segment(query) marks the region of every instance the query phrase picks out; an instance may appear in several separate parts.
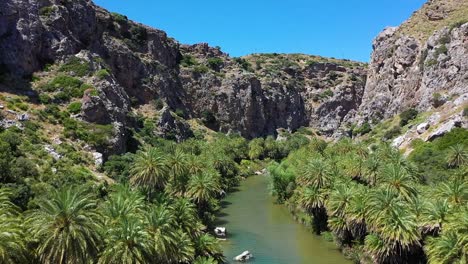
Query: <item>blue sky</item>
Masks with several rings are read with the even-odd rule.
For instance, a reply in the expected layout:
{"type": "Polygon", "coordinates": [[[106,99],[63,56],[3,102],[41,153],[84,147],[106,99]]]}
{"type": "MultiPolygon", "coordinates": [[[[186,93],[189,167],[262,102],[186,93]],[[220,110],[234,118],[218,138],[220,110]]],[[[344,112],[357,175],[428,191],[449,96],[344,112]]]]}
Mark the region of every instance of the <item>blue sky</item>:
{"type": "Polygon", "coordinates": [[[221,46],[223,50],[233,56],[239,56],[255,53],[302,53],[364,61],[368,61],[372,48],[372,40],[384,27],[399,25],[415,11],[421,7],[425,0],[197,0],[93,0],[99,5],[113,12],[121,13],[136,21],[165,31],[180,42],[188,44],[206,42],[213,46],[221,46]]]}

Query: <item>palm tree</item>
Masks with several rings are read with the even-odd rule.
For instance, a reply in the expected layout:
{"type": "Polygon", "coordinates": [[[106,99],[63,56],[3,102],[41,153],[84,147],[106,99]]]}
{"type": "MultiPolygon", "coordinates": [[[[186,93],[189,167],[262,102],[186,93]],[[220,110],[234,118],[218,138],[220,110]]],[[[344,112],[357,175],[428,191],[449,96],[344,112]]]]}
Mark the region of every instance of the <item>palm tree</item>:
{"type": "Polygon", "coordinates": [[[316,233],[320,234],[321,231],[326,230],[327,226],[327,216],[326,211],[324,206],[326,198],[326,193],[318,188],[310,187],[300,188],[295,191],[299,196],[298,200],[301,207],[307,212],[313,215],[313,226],[316,233]]]}
{"type": "Polygon", "coordinates": [[[374,186],[377,184],[377,177],[381,164],[380,160],[378,159],[376,155],[371,155],[365,160],[364,165],[364,176],[366,180],[369,185],[374,186]]]}
{"type": "Polygon", "coordinates": [[[310,186],[314,188],[318,188],[318,189],[329,186],[331,184],[330,169],[326,161],[322,159],[312,159],[300,168],[299,172],[298,183],[304,186],[310,186]]]}
{"type": "Polygon", "coordinates": [[[33,237],[38,243],[37,254],[41,263],[68,263],[72,264],[81,263],[88,263],[97,256],[98,250],[102,240],[99,231],[102,225],[101,216],[96,209],[97,207],[96,198],[84,188],[68,188],[60,190],[55,190],[50,197],[42,199],[38,203],[39,208],[31,211],[26,222],[33,237]]]}
{"type": "Polygon", "coordinates": [[[453,205],[458,206],[465,204],[468,199],[468,183],[462,178],[457,178],[447,183],[442,183],[439,187],[437,191],[436,196],[442,199],[447,199],[449,203],[453,205]]]}
{"type": "Polygon", "coordinates": [[[447,155],[447,163],[449,167],[456,168],[461,166],[465,164],[467,164],[468,158],[468,152],[462,144],[458,144],[454,146],[451,146],[447,155]]]}
{"type": "Polygon", "coordinates": [[[155,190],[162,191],[168,181],[169,177],[169,170],[164,156],[159,150],[155,148],[151,148],[146,151],[139,151],[137,154],[130,170],[131,175],[131,181],[132,185],[136,186],[148,191],[150,194],[155,190]]]}
{"type": "Polygon", "coordinates": [[[145,220],[147,231],[151,239],[151,246],[154,253],[155,251],[157,262],[166,263],[170,263],[179,258],[176,255],[178,245],[176,243],[177,239],[176,236],[178,235],[176,221],[172,208],[165,204],[153,205],[145,216],[145,220]]]}
{"type": "Polygon", "coordinates": [[[425,247],[425,251],[428,258],[429,263],[454,264],[463,264],[467,263],[468,259],[467,244],[466,234],[458,234],[454,232],[448,231],[450,232],[445,232],[439,237],[429,237],[425,247]],[[463,242],[463,236],[465,236],[465,240],[463,242]]]}
{"type": "Polygon", "coordinates": [[[195,251],[194,244],[190,236],[186,233],[180,230],[177,231],[176,240],[175,242],[177,246],[175,254],[176,258],[175,263],[189,263],[193,261],[195,256],[195,251]]]}
{"type": "Polygon", "coordinates": [[[169,155],[167,158],[166,163],[168,167],[171,180],[172,194],[182,194],[185,192],[185,188],[187,184],[188,178],[188,172],[187,155],[180,150],[176,149],[173,154],[169,155]]]}
{"type": "Polygon", "coordinates": [[[421,237],[418,227],[417,220],[414,214],[412,214],[407,204],[401,199],[396,191],[392,189],[385,188],[383,189],[378,189],[370,193],[367,203],[368,220],[369,228],[376,236],[369,238],[370,242],[366,237],[366,243],[371,243],[368,245],[374,245],[370,249],[375,248],[377,245],[382,246],[378,251],[375,251],[373,255],[383,257],[394,258],[398,260],[404,255],[408,254],[412,251],[417,252],[416,248],[420,247],[419,241],[421,237]]]}
{"type": "Polygon", "coordinates": [[[221,262],[224,260],[223,253],[217,239],[212,236],[208,234],[202,234],[196,238],[195,243],[196,255],[201,256],[209,257],[213,257],[217,260],[221,262]]]}
{"type": "Polygon", "coordinates": [[[362,241],[365,236],[367,231],[366,222],[367,215],[366,198],[365,194],[368,190],[366,189],[355,192],[350,201],[349,206],[346,207],[345,212],[347,218],[348,226],[354,238],[362,241]]]}
{"type": "Polygon", "coordinates": [[[150,243],[151,240],[149,235],[146,231],[143,222],[138,218],[130,216],[120,219],[118,223],[110,227],[106,228],[106,235],[104,247],[98,261],[99,264],[112,264],[116,263],[131,264],[137,264],[152,263],[152,249],[150,243]]]}
{"type": "Polygon", "coordinates": [[[173,212],[178,228],[184,232],[190,235],[190,237],[195,237],[199,235],[205,227],[201,224],[197,215],[197,211],[193,203],[189,199],[185,198],[177,198],[172,204],[173,208],[173,212]]]}
{"type": "Polygon", "coordinates": [[[215,197],[221,190],[219,182],[220,175],[216,173],[207,171],[207,172],[193,176],[190,180],[187,194],[199,207],[200,210],[203,210],[207,208],[207,204],[211,198],[215,197]]]}
{"type": "Polygon", "coordinates": [[[407,201],[415,198],[417,194],[417,190],[416,189],[414,180],[406,170],[399,164],[390,164],[386,166],[382,171],[382,175],[381,180],[383,185],[390,190],[394,191],[407,201]]]}
{"type": "Polygon", "coordinates": [[[110,223],[117,222],[122,219],[130,215],[136,215],[141,213],[144,209],[144,197],[139,192],[132,190],[127,186],[117,185],[114,190],[109,196],[108,200],[102,205],[102,211],[105,216],[110,223]]]}
{"type": "Polygon", "coordinates": [[[19,208],[10,202],[11,190],[4,188],[0,188],[0,263],[10,264],[19,263],[26,263],[26,252],[27,252],[25,240],[24,241],[25,234],[22,226],[23,220],[19,212],[19,208]]]}
{"type": "Polygon", "coordinates": [[[329,216],[328,221],[328,226],[335,234],[340,240],[339,243],[350,243],[352,239],[351,231],[348,225],[348,220],[346,212],[349,211],[352,199],[356,194],[354,190],[353,185],[347,185],[339,183],[340,184],[335,185],[333,189],[330,193],[328,200],[326,203],[326,208],[329,216]]]}
{"type": "Polygon", "coordinates": [[[214,258],[210,257],[206,258],[207,257],[198,257],[198,259],[197,257],[193,263],[194,264],[218,264],[218,260],[217,262],[214,258]]]}
{"type": "Polygon", "coordinates": [[[450,207],[446,199],[444,200],[439,200],[428,204],[426,209],[423,213],[422,220],[423,218],[423,224],[425,228],[437,234],[442,228],[443,223],[446,222],[448,216],[450,212],[450,207]]]}

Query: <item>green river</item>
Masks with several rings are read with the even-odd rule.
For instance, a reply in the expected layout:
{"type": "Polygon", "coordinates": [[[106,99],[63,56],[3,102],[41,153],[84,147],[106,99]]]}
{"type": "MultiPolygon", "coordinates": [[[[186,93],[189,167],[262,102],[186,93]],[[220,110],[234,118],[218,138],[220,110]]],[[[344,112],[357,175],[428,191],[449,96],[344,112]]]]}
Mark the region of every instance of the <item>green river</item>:
{"type": "Polygon", "coordinates": [[[285,206],[275,204],[268,190],[268,178],[264,176],[252,176],[240,184],[239,191],[230,194],[223,202],[223,210],[219,217],[218,225],[227,227],[228,236],[226,241],[222,241],[223,249],[229,263],[234,263],[233,257],[248,249],[255,257],[248,263],[265,264],[334,264],[351,263],[344,258],[333,243],[328,242],[313,234],[310,230],[295,222],[285,206]]]}

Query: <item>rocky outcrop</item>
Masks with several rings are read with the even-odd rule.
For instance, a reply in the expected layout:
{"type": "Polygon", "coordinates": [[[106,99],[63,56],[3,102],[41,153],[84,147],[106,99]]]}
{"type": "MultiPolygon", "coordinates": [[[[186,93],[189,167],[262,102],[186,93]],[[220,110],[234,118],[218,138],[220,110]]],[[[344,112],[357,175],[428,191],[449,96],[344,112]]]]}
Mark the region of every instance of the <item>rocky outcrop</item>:
{"type": "Polygon", "coordinates": [[[168,139],[176,140],[178,142],[185,140],[193,136],[193,132],[191,130],[189,125],[180,117],[176,116],[166,107],[161,110],[159,114],[160,116],[157,122],[156,130],[154,131],[155,135],[168,139]]]}
{"type": "Polygon", "coordinates": [[[358,122],[368,121],[376,123],[383,119],[388,118],[402,111],[412,107],[422,112],[430,110],[434,107],[438,107],[446,101],[455,99],[468,93],[468,23],[458,22],[468,18],[459,13],[468,8],[466,2],[455,0],[448,1],[432,0],[403,25],[399,27],[385,29],[373,42],[373,51],[365,90],[359,112],[358,122]],[[426,30],[433,27],[438,29],[425,38],[419,32],[423,26],[426,30]]]}

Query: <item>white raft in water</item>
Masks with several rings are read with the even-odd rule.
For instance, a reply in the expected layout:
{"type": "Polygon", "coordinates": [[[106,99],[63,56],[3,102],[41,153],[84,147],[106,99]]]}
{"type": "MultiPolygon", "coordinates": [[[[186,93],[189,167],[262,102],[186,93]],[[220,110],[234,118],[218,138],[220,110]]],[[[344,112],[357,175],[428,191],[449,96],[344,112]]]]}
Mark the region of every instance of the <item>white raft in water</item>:
{"type": "Polygon", "coordinates": [[[249,251],[245,251],[239,255],[235,257],[234,258],[235,261],[244,262],[254,257],[253,256],[249,251]]]}

